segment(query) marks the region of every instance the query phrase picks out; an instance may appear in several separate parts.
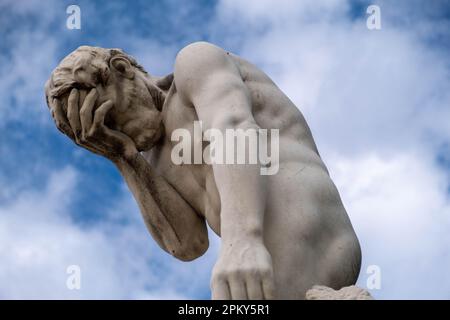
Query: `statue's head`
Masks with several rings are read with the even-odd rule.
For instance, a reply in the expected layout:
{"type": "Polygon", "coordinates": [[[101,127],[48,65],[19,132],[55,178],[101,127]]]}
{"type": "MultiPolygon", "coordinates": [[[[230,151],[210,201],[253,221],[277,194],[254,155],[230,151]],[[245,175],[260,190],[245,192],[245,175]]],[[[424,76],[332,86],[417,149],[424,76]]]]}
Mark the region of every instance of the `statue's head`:
{"type": "Polygon", "coordinates": [[[133,139],[139,151],[148,150],[161,136],[162,130],[161,111],[164,93],[155,83],[147,72],[137,63],[135,59],[119,49],[108,49],[97,47],[81,46],[63,59],[47,81],[45,90],[48,105],[55,98],[60,99],[65,111],[67,110],[67,99],[73,87],[87,92],[95,87],[98,93],[97,106],[108,100],[114,102],[114,107],[109,113],[105,120],[106,124],[113,129],[121,131],[133,139]]]}

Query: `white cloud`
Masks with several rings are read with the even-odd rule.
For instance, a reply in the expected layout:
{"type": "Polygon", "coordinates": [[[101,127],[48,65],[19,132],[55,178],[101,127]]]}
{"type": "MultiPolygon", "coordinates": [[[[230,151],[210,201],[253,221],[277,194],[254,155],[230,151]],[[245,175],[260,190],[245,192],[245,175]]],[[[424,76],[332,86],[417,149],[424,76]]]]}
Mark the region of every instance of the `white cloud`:
{"type": "Polygon", "coordinates": [[[104,222],[94,224],[87,228],[76,224],[70,218],[70,209],[71,198],[76,196],[81,184],[77,182],[77,173],[71,167],[51,174],[44,190],[23,191],[13,202],[0,206],[0,290],[0,298],[17,299],[97,299],[101,298],[120,299],[175,299],[195,297],[207,280],[217,245],[212,238],[212,250],[196,262],[188,266],[178,261],[161,251],[147,233],[135,206],[128,197],[111,202],[111,207],[105,208],[104,222]],[[66,286],[67,275],[66,270],[69,265],[78,265],[81,269],[81,290],[69,290],[66,286]]]}
{"type": "Polygon", "coordinates": [[[362,244],[363,256],[363,266],[359,284],[365,287],[367,278],[366,267],[374,264],[381,266],[382,286],[380,291],[373,290],[374,296],[382,298],[449,298],[450,278],[448,271],[450,264],[450,258],[447,254],[450,237],[448,233],[450,226],[450,204],[447,194],[447,181],[438,169],[434,167],[429,158],[413,154],[403,154],[399,152],[392,156],[388,157],[373,153],[347,158],[338,155],[329,158],[330,168],[334,179],[345,200],[347,209],[351,214],[353,224],[359,235],[362,244]]]}
{"type": "Polygon", "coordinates": [[[365,25],[365,7],[351,19],[349,1],[246,1],[220,1],[218,14],[221,23],[233,20],[233,30],[244,30],[241,41],[235,41],[236,34],[231,34],[229,44],[238,45],[240,55],[259,66],[268,73],[304,114],[311,128],[320,152],[334,178],[363,247],[364,264],[358,284],[365,286],[367,265],[378,264],[382,269],[382,291],[373,291],[377,298],[447,298],[450,291],[450,261],[446,255],[450,243],[450,239],[446,234],[450,226],[450,212],[446,170],[438,165],[436,158],[441,144],[450,140],[448,121],[450,114],[450,105],[448,57],[437,44],[432,46],[424,40],[432,38],[435,30],[444,33],[441,23],[416,14],[412,15],[409,9],[418,3],[381,2],[382,26],[381,31],[369,31],[365,25]]]}
{"type": "MultiPolygon", "coordinates": [[[[0,51],[0,127],[11,121],[19,121],[23,124],[27,124],[46,121],[49,113],[46,109],[43,87],[52,69],[48,62],[56,60],[57,38],[48,36],[48,31],[52,22],[58,17],[56,9],[59,7],[53,2],[47,2],[45,9],[40,1],[32,1],[18,3],[9,1],[2,3],[4,16],[2,18],[6,32],[2,36],[2,41],[5,48],[0,51]],[[32,25],[33,19],[37,19],[34,29],[32,25]]],[[[64,12],[58,16],[65,17],[64,12]]]]}

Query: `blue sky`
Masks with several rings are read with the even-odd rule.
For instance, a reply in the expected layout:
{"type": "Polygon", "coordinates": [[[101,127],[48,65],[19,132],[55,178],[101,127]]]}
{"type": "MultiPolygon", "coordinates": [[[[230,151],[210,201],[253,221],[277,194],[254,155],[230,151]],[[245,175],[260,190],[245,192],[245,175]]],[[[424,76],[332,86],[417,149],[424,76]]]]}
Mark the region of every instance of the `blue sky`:
{"type": "Polygon", "coordinates": [[[107,161],[77,147],[55,129],[45,104],[43,86],[52,70],[64,56],[82,44],[122,48],[134,56],[152,74],[161,75],[170,72],[176,52],[190,42],[201,40],[211,41],[255,63],[271,76],[303,112],[310,125],[320,152],[337,185],[363,247],[363,266],[358,284],[365,288],[368,265],[379,265],[382,277],[382,288],[371,292],[377,298],[450,298],[450,204],[449,200],[450,92],[450,5],[445,1],[293,1],[114,1],[19,1],[0,0],[0,262],[0,298],[208,298],[210,271],[217,256],[219,241],[213,234],[211,248],[205,256],[191,263],[179,262],[160,250],[145,230],[136,205],[115,168],[107,161]],[[382,30],[370,31],[366,28],[366,8],[371,3],[381,7],[382,30]],[[73,264],[80,265],[82,273],[82,290],[66,289],[66,267],[73,264]],[[66,6],[76,3],[81,9],[81,30],[66,29],[66,6]]]}

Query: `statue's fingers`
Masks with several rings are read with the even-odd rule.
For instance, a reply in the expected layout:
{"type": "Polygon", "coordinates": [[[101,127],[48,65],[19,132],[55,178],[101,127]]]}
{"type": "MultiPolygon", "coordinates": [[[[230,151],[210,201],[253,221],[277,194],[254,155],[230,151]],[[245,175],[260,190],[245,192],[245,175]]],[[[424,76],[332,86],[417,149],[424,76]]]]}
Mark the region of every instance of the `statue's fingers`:
{"type": "Polygon", "coordinates": [[[83,105],[83,103],[86,97],[88,92],[84,89],[80,89],[79,92],[79,103],[78,101],[79,107],[79,109],[80,111],[83,105]]]}
{"type": "Polygon", "coordinates": [[[104,121],[105,117],[108,112],[113,106],[113,102],[111,100],[107,100],[109,101],[104,102],[101,106],[96,109],[94,116],[92,127],[94,130],[104,125],[104,121]]]}
{"type": "Polygon", "coordinates": [[[99,145],[95,145],[85,140],[82,143],[79,138],[81,138],[81,121],[80,117],[79,112],[83,104],[85,98],[87,94],[87,90],[78,90],[77,88],[78,94],[78,98],[77,105],[72,105],[72,110],[76,111],[77,112],[73,113],[73,117],[78,118],[78,123],[79,127],[77,136],[78,140],[79,141],[75,141],[78,145],[96,154],[102,155],[103,151],[99,145]]]}
{"type": "Polygon", "coordinates": [[[90,129],[92,125],[92,117],[93,109],[98,95],[97,91],[94,87],[87,95],[80,110],[80,120],[81,124],[82,134],[85,137],[90,129]]]}
{"type": "Polygon", "coordinates": [[[232,300],[246,300],[248,299],[247,294],[245,283],[242,279],[233,278],[229,280],[229,284],[231,296],[232,300]]]}
{"type": "Polygon", "coordinates": [[[63,110],[61,103],[59,99],[55,99],[53,100],[52,109],[52,115],[54,118],[55,123],[57,128],[63,133],[68,136],[72,139],[74,139],[74,135],[72,130],[69,124],[66,116],[63,110]]]}
{"type": "Polygon", "coordinates": [[[247,293],[248,299],[253,300],[262,300],[264,297],[261,281],[258,279],[252,278],[248,278],[246,282],[247,293]]]}
{"type": "Polygon", "coordinates": [[[212,292],[212,299],[215,300],[229,300],[231,299],[231,295],[229,289],[228,283],[227,282],[222,280],[217,280],[219,281],[214,281],[213,285],[211,286],[212,292]]]}
{"type": "Polygon", "coordinates": [[[68,106],[67,117],[70,125],[76,138],[80,138],[81,128],[80,118],[79,111],[79,92],[78,90],[74,88],[71,92],[68,98],[68,106]]]}
{"type": "Polygon", "coordinates": [[[274,282],[273,277],[267,277],[263,279],[262,284],[264,299],[268,300],[272,300],[275,299],[275,286],[274,282]]]}

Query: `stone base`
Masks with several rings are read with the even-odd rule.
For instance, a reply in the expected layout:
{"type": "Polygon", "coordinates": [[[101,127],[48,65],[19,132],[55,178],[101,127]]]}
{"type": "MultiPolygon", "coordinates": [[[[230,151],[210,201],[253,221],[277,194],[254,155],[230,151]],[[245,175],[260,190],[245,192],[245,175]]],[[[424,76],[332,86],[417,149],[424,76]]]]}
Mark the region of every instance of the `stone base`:
{"type": "Polygon", "coordinates": [[[324,286],[315,285],[310,289],[306,292],[306,300],[374,300],[374,299],[367,290],[354,286],[344,287],[339,290],[335,290],[331,288],[324,286]]]}

